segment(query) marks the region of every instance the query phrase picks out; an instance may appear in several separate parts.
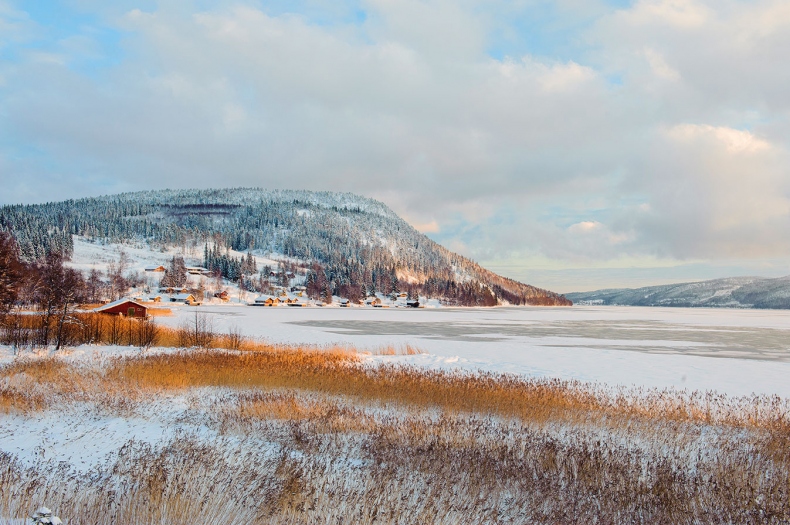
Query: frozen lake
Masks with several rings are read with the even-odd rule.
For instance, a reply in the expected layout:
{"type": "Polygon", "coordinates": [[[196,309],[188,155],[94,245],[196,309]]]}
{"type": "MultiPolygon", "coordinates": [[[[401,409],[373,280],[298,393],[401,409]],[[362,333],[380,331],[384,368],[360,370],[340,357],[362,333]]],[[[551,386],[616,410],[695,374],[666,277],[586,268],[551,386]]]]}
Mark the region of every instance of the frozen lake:
{"type": "Polygon", "coordinates": [[[405,362],[428,367],[477,369],[598,382],[614,385],[715,390],[735,395],[776,394],[790,398],[790,311],[616,307],[574,307],[570,308],[516,307],[485,309],[457,309],[287,308],[260,308],[224,305],[174,308],[175,316],[156,319],[174,327],[198,311],[210,315],[218,332],[238,326],[245,335],[263,337],[273,342],[353,346],[360,350],[374,350],[388,346],[401,347],[409,343],[427,353],[413,356],[372,356],[373,360],[405,362]]]}

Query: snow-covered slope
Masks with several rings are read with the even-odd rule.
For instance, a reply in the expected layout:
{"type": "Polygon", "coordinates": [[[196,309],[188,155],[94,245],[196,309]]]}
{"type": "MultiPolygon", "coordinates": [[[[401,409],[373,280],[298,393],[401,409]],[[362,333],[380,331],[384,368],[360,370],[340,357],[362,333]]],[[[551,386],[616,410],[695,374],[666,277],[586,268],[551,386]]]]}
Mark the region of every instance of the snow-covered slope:
{"type": "Polygon", "coordinates": [[[567,297],[577,303],[608,305],[641,306],[719,307],[744,308],[769,308],[786,309],[790,308],[790,276],[778,278],[742,277],[630,289],[611,289],[567,294],[567,297]]]}
{"type": "Polygon", "coordinates": [[[296,191],[237,188],[210,190],[170,190],[141,192],[28,206],[7,206],[0,208],[0,229],[10,230],[18,240],[23,256],[30,260],[42,257],[47,251],[56,250],[71,256],[74,250],[73,235],[105,242],[141,244],[166,252],[175,247],[201,249],[207,245],[265,256],[273,254],[320,266],[320,274],[335,294],[348,295],[350,289],[358,295],[398,290],[441,299],[451,304],[485,306],[505,303],[566,305],[570,302],[557,294],[502,277],[441,246],[417,231],[381,202],[347,193],[296,191]]]}

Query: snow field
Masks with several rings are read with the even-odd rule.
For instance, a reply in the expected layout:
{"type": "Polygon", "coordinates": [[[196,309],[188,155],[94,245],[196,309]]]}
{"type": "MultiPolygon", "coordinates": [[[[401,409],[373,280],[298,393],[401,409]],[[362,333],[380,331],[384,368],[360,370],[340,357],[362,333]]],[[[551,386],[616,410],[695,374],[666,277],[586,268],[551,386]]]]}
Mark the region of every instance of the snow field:
{"type": "MultiPolygon", "coordinates": [[[[107,372],[120,361],[85,351],[64,357],[73,365],[72,378],[51,376],[48,407],[0,417],[0,472],[6,472],[0,497],[0,514],[18,518],[44,502],[70,523],[112,523],[171,522],[189,514],[192,523],[237,523],[241,520],[271,523],[357,522],[361,523],[560,522],[572,516],[616,522],[641,514],[649,522],[666,522],[676,515],[739,520],[764,512],[784,520],[789,514],[785,494],[789,463],[775,455],[786,443],[773,443],[771,427],[754,427],[654,414],[642,418],[604,411],[556,411],[551,405],[564,390],[547,382],[547,396],[534,398],[528,417],[508,417],[489,412],[445,410],[455,402],[453,397],[440,396],[436,407],[405,404],[396,398],[370,399],[286,388],[198,386],[204,379],[193,375],[193,383],[163,390],[145,382],[152,378],[117,383],[107,372]],[[72,381],[85,387],[73,396],[72,381]]],[[[4,370],[3,385],[26,389],[36,375],[35,359],[29,359],[11,376],[4,370]]],[[[191,358],[173,353],[152,371],[165,377],[191,358]]],[[[232,367],[226,378],[235,381],[233,353],[215,362],[232,367]]],[[[266,383],[272,371],[265,365],[258,377],[266,383]]],[[[470,384],[470,388],[489,388],[485,382],[470,384]]]]}
{"type": "Polygon", "coordinates": [[[176,327],[193,317],[197,311],[210,317],[217,332],[238,328],[247,336],[261,338],[274,343],[344,346],[376,352],[379,348],[412,346],[426,353],[407,356],[369,356],[373,363],[396,362],[430,368],[476,370],[512,373],[532,377],[551,377],[620,386],[715,391],[738,397],[756,394],[790,396],[790,312],[742,310],[610,307],[454,309],[288,308],[256,308],[234,305],[173,308],[174,316],[157,319],[162,325],[176,327]]]}

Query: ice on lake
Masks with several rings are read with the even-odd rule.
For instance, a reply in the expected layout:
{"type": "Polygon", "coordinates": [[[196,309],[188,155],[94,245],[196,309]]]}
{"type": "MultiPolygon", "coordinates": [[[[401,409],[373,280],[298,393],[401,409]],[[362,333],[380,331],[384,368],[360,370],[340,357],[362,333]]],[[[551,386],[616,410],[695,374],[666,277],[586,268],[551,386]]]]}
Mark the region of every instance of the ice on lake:
{"type": "Polygon", "coordinates": [[[285,343],[353,346],[361,350],[375,350],[380,347],[413,345],[427,353],[414,356],[372,356],[371,360],[404,362],[429,367],[475,369],[608,383],[612,385],[683,388],[720,391],[735,395],[766,394],[790,395],[790,311],[619,307],[574,307],[570,308],[510,307],[483,309],[440,308],[432,309],[313,308],[253,308],[242,306],[179,307],[176,317],[162,318],[166,324],[177,325],[199,310],[211,316],[218,332],[237,326],[247,335],[285,343]]]}

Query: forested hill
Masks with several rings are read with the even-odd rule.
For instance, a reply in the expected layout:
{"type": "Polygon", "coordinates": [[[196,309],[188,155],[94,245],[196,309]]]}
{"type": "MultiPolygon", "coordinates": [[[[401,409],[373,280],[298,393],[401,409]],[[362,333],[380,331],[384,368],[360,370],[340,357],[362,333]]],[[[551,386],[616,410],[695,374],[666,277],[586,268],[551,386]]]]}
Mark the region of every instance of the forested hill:
{"type": "MultiPolygon", "coordinates": [[[[50,251],[58,251],[69,257],[72,250],[72,234],[111,242],[146,241],[153,247],[206,243],[214,247],[280,255],[302,261],[311,277],[324,280],[333,293],[346,296],[361,296],[373,292],[402,291],[445,300],[449,304],[490,306],[497,304],[571,305],[563,296],[500,276],[459,255],[449,251],[417,231],[380,202],[348,193],[297,191],[239,188],[210,190],[169,190],[140,192],[35,205],[13,205],[0,208],[0,230],[9,230],[17,240],[22,256],[30,261],[40,258],[50,251]]],[[[244,279],[244,275],[232,275],[233,279],[244,279]]]]}
{"type": "Polygon", "coordinates": [[[706,281],[654,286],[635,289],[614,289],[572,293],[568,294],[569,298],[578,303],[608,305],[637,306],[715,307],[785,309],[790,309],[790,276],[780,278],[742,277],[717,279],[706,281]]]}

